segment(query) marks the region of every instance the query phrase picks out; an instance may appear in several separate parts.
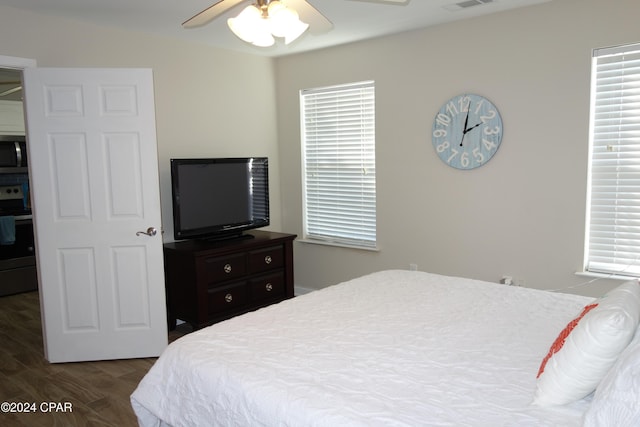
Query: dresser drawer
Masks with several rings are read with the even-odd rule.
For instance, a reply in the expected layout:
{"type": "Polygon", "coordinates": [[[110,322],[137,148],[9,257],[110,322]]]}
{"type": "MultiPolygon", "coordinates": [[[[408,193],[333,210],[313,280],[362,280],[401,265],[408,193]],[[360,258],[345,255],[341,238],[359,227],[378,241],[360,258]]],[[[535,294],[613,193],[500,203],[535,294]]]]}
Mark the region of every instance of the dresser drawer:
{"type": "Polygon", "coordinates": [[[284,273],[282,272],[262,276],[251,279],[249,287],[251,291],[251,300],[254,301],[264,300],[278,297],[284,294],[285,288],[284,273]]]}
{"type": "Polygon", "coordinates": [[[282,245],[280,245],[249,252],[249,271],[252,273],[262,272],[282,267],[284,262],[284,250],[282,245]]]}
{"type": "Polygon", "coordinates": [[[247,291],[246,282],[239,283],[222,287],[213,287],[208,290],[208,311],[210,314],[217,313],[235,308],[244,305],[247,301],[247,291]]]}
{"type": "Polygon", "coordinates": [[[222,281],[244,276],[247,272],[246,257],[244,253],[238,254],[221,257],[204,258],[205,279],[207,282],[214,281],[222,281]]]}

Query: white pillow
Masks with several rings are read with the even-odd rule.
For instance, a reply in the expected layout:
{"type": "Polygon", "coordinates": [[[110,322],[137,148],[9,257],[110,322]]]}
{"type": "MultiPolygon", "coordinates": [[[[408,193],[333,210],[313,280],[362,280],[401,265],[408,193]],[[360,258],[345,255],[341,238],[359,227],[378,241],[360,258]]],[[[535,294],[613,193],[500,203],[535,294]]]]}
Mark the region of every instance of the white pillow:
{"type": "Polygon", "coordinates": [[[606,427],[610,426],[625,427],[640,426],[640,330],[638,330],[633,341],[623,352],[620,357],[598,386],[591,404],[585,414],[584,427],[606,427]]]}
{"type": "Polygon", "coordinates": [[[632,339],[640,321],[640,283],[635,280],[624,283],[593,303],[586,306],[580,315],[568,324],[553,343],[538,372],[537,386],[533,403],[542,406],[566,404],[580,399],[592,393],[622,352],[632,339]]]}

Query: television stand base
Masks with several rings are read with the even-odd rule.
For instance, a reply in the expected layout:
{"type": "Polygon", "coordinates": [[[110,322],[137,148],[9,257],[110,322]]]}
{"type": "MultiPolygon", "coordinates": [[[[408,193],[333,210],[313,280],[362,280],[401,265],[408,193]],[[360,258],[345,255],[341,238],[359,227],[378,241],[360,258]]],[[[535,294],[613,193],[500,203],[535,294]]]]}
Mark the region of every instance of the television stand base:
{"type": "Polygon", "coordinates": [[[219,242],[231,241],[236,240],[242,240],[255,238],[255,236],[251,234],[245,233],[234,233],[230,234],[226,234],[213,237],[204,238],[199,240],[212,243],[219,242]]]}

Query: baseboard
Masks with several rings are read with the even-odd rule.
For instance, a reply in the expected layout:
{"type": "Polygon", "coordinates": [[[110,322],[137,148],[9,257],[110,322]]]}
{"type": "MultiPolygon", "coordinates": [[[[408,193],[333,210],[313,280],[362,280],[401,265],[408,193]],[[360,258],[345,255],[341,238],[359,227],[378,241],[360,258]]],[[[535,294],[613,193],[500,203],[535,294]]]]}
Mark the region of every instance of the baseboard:
{"type": "Polygon", "coordinates": [[[315,289],[307,288],[296,285],[294,285],[294,294],[297,296],[303,295],[311,292],[315,291],[315,289]]]}

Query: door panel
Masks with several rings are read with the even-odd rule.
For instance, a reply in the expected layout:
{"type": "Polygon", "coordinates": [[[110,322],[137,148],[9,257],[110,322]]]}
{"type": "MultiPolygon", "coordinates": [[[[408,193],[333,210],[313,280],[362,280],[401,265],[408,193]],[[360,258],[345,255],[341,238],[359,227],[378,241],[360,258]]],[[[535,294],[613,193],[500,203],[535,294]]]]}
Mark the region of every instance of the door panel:
{"type": "Polygon", "coordinates": [[[110,205],[110,213],[113,218],[119,217],[124,218],[128,217],[137,218],[143,218],[142,201],[142,193],[140,147],[139,134],[127,133],[129,134],[113,134],[105,135],[105,158],[109,164],[104,166],[107,171],[117,171],[117,173],[110,173],[107,180],[110,205]]]}
{"type": "Polygon", "coordinates": [[[63,287],[61,291],[61,311],[63,315],[63,328],[64,332],[83,331],[95,331],[99,330],[97,290],[94,256],[94,251],[89,248],[80,248],[76,249],[59,249],[58,254],[59,264],[58,268],[62,275],[61,280],[63,287]]]}
{"type": "MultiPolygon", "coordinates": [[[[87,143],[85,134],[70,134],[56,134],[48,135],[49,169],[51,173],[54,209],[55,221],[59,223],[66,221],[73,223],[79,221],[86,221],[91,219],[91,212],[87,158],[87,143]]],[[[32,176],[39,176],[32,165],[32,176]]],[[[30,163],[34,165],[34,159],[30,163]]],[[[29,150],[34,151],[35,147],[29,150]]]]}
{"type": "Polygon", "coordinates": [[[116,309],[115,317],[118,329],[150,327],[149,311],[150,307],[148,296],[143,287],[137,286],[138,283],[148,283],[146,271],[140,266],[145,266],[147,258],[146,250],[144,246],[112,248],[113,272],[116,281],[115,285],[116,309]]]}

